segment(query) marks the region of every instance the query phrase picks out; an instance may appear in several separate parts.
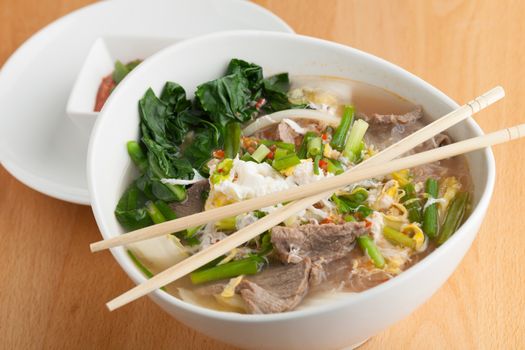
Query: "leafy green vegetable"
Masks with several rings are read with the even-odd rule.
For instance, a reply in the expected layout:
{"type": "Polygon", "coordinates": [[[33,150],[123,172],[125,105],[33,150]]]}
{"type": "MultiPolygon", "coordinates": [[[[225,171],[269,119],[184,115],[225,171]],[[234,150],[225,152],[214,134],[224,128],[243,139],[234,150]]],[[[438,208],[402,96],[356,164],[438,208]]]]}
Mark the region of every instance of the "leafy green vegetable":
{"type": "Polygon", "coordinates": [[[177,114],[189,109],[191,106],[191,101],[187,100],[185,91],[183,87],[176,83],[172,82],[167,82],[164,87],[162,91],[160,96],[160,100],[166,103],[169,109],[170,113],[177,114]]]}
{"type": "MultiPolygon", "coordinates": [[[[139,102],[141,142],[131,141],[127,144],[128,152],[141,174],[122,196],[115,211],[117,218],[126,230],[133,230],[153,224],[152,216],[157,219],[162,215],[167,219],[173,218],[168,203],[185,199],[186,191],[184,186],[161,183],[163,178],[192,179],[196,168],[201,174],[208,175],[206,165],[214,150],[224,147],[233,158],[239,151],[240,131],[240,123],[248,121],[258,114],[261,107],[267,113],[289,108],[304,107],[291,104],[286,96],[290,86],[288,74],[284,73],[264,79],[262,68],[258,65],[237,59],[231,59],[224,76],[198,86],[193,104],[187,97],[183,87],[173,82],[166,83],[159,97],[149,88],[139,102]],[[232,126],[229,140],[225,137],[228,124],[232,126]]],[[[134,61],[125,65],[116,61],[113,78],[118,82],[141,62],[134,61]]],[[[293,153],[291,158],[281,162],[284,167],[299,161],[293,153]]],[[[198,239],[189,233],[184,239],[188,244],[198,243],[198,239]]],[[[280,147],[295,151],[295,145],[276,142],[280,147]]],[[[220,181],[221,174],[212,174],[212,180],[220,181]]]]}
{"type": "Polygon", "coordinates": [[[255,64],[251,63],[238,59],[232,59],[229,64],[227,70],[226,75],[235,74],[240,74],[244,76],[248,80],[250,89],[253,92],[257,92],[261,85],[261,81],[263,80],[263,72],[261,67],[255,64]]]}
{"type": "Polygon", "coordinates": [[[224,136],[224,130],[227,124],[231,121],[245,122],[250,120],[256,111],[254,106],[250,105],[252,93],[250,89],[250,82],[242,73],[237,72],[209,82],[197,86],[196,97],[199,105],[204,111],[208,113],[213,123],[219,128],[224,136]]]}
{"type": "Polygon", "coordinates": [[[263,80],[263,94],[266,100],[266,104],[262,107],[266,112],[271,113],[282,110],[296,108],[306,108],[306,105],[297,105],[290,102],[288,98],[287,94],[290,88],[290,85],[288,73],[282,73],[267,78],[263,80]]]}
{"type": "Polygon", "coordinates": [[[152,225],[153,223],[145,208],[145,205],[148,199],[143,192],[138,189],[134,182],[124,193],[120,199],[115,210],[115,215],[122,226],[127,230],[135,230],[152,225]]]}
{"type": "Polygon", "coordinates": [[[219,147],[219,132],[213,124],[204,121],[203,124],[207,124],[209,127],[200,127],[195,129],[192,134],[191,138],[188,139],[183,147],[184,148],[183,155],[192,165],[195,168],[200,170],[201,174],[207,174],[208,170],[203,168],[211,157],[212,152],[219,147]]]}
{"type": "Polygon", "coordinates": [[[262,68],[258,65],[237,59],[232,59],[229,65],[225,76],[198,86],[196,93],[196,101],[198,106],[209,115],[211,120],[221,131],[222,136],[227,124],[231,121],[245,122],[251,120],[258,112],[255,106],[259,99],[264,98],[266,102],[263,108],[268,113],[291,108],[304,108],[304,105],[294,105],[288,100],[287,93],[290,86],[288,74],[283,73],[263,79],[262,68]]]}

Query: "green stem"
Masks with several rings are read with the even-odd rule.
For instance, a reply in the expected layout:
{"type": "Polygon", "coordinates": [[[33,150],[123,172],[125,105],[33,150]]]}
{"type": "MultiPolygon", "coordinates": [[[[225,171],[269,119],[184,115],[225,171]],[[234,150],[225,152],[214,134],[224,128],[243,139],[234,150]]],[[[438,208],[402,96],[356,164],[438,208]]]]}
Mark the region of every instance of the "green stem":
{"type": "Polygon", "coordinates": [[[307,156],[315,156],[321,154],[322,142],[322,141],[321,137],[313,137],[308,140],[307,145],[307,156]]]}
{"type": "Polygon", "coordinates": [[[258,163],[259,163],[271,152],[269,148],[263,144],[261,144],[250,157],[258,163]]]}
{"type": "Polygon", "coordinates": [[[280,158],[274,160],[272,164],[272,165],[275,169],[279,171],[290,167],[295,165],[300,164],[300,160],[298,157],[295,153],[292,153],[287,155],[280,158]]]}
{"type": "Polygon", "coordinates": [[[377,268],[383,268],[385,264],[384,258],[375,244],[372,238],[366,235],[364,235],[357,238],[357,242],[363,251],[372,261],[377,268]]]}
{"type": "Polygon", "coordinates": [[[155,202],[155,204],[157,208],[161,213],[167,221],[178,219],[176,214],[166,202],[159,200],[155,202]]]}
{"type": "Polygon", "coordinates": [[[331,159],[325,159],[328,165],[327,166],[327,171],[336,175],[342,174],[344,171],[344,169],[339,161],[331,159]]]}
{"type": "Polygon", "coordinates": [[[153,202],[150,201],[146,203],[146,210],[148,214],[154,223],[157,224],[161,223],[166,221],[166,219],[159,209],[158,208],[153,202]]]}
{"type": "Polygon", "coordinates": [[[230,122],[226,127],[226,131],[224,147],[225,155],[226,158],[235,158],[239,152],[240,148],[241,128],[240,123],[236,122],[230,122]]]}
{"type": "Polygon", "coordinates": [[[244,259],[233,261],[220,265],[215,266],[208,269],[195,271],[190,274],[190,278],[193,284],[199,284],[212,281],[225,279],[235,277],[241,275],[252,275],[257,273],[259,269],[260,259],[258,258],[251,257],[244,259]]]}
{"type": "Polygon", "coordinates": [[[437,242],[440,245],[450,238],[450,237],[459,227],[462,222],[465,215],[468,204],[469,198],[468,192],[458,192],[450,204],[439,236],[437,242]]]}
{"type": "Polygon", "coordinates": [[[265,145],[266,146],[277,146],[277,147],[285,149],[291,152],[295,152],[295,145],[293,144],[280,141],[275,141],[262,139],[258,141],[260,142],[260,143],[265,145]]]}
{"type": "Polygon", "coordinates": [[[292,152],[293,154],[293,151],[290,152],[289,150],[283,148],[277,147],[274,153],[274,159],[279,159],[287,155],[292,152]]]}
{"type": "Polygon", "coordinates": [[[182,201],[186,198],[186,191],[185,186],[181,185],[175,185],[166,183],[166,184],[163,185],[165,186],[173,193],[175,197],[175,201],[181,202],[182,201]]]}
{"type": "Polygon", "coordinates": [[[297,154],[300,159],[304,159],[307,158],[307,149],[308,141],[313,138],[316,137],[317,137],[317,133],[313,132],[314,131],[309,131],[304,135],[301,146],[298,153],[297,154]]]}
{"type": "Polygon", "coordinates": [[[421,204],[417,196],[414,185],[411,183],[409,183],[403,187],[405,194],[401,199],[402,203],[404,203],[410,200],[409,204],[404,204],[408,212],[408,218],[411,223],[416,222],[421,224],[421,204]]]}
{"type": "Polygon", "coordinates": [[[139,143],[135,141],[129,141],[127,144],[127,150],[130,157],[134,163],[139,169],[141,173],[145,172],[148,166],[148,162],[146,156],[143,151],[139,143]]]}
{"type": "MultiPolygon", "coordinates": [[[[428,237],[432,239],[437,237],[438,231],[438,212],[437,203],[433,203],[425,208],[423,215],[423,223],[422,228],[424,232],[428,237]]],[[[437,180],[432,178],[428,178],[425,185],[425,190],[427,194],[428,198],[427,200],[438,198],[439,188],[437,180]]]]}
{"type": "Polygon", "coordinates": [[[354,162],[359,159],[362,147],[361,143],[369,125],[363,120],[357,119],[350,130],[350,134],[347,141],[343,152],[343,156],[347,158],[349,161],[354,162]]]}
{"type": "Polygon", "coordinates": [[[319,175],[319,162],[321,159],[322,158],[321,155],[316,155],[313,161],[313,171],[315,175],[319,175]]]}
{"type": "Polygon", "coordinates": [[[348,132],[353,122],[354,118],[354,107],[349,105],[344,107],[344,111],[339,125],[334,134],[331,142],[331,146],[335,149],[340,151],[344,149],[348,132]]]}
{"type": "Polygon", "coordinates": [[[402,233],[396,230],[386,226],[383,229],[383,234],[385,238],[393,244],[414,249],[415,249],[416,245],[416,243],[413,239],[402,233]]]}

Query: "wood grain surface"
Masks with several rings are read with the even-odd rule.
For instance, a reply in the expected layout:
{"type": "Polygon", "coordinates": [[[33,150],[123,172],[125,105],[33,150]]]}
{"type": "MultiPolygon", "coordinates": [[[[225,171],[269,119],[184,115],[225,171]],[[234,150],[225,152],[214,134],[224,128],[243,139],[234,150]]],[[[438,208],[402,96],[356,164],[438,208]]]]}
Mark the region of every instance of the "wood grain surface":
{"type": "MultiPolygon", "coordinates": [[[[91,255],[88,244],[101,238],[90,209],[49,198],[26,187],[11,176],[4,168],[0,168],[0,255],[1,259],[0,290],[0,349],[68,348],[97,349],[232,349],[184,326],[170,317],[145,298],[111,314],[104,307],[105,302],[131,287],[132,283],[108,252],[91,255]]],[[[423,78],[459,102],[464,102],[499,83],[506,89],[507,98],[475,118],[485,130],[494,130],[525,121],[525,20],[525,1],[445,1],[255,0],[289,23],[298,33],[336,41],[380,56],[423,78]]],[[[361,349],[481,348],[525,348],[525,234],[523,227],[525,189],[523,174],[525,170],[525,140],[495,148],[497,179],[493,200],[478,237],[458,269],[444,286],[426,303],[410,316],[369,340],[361,349]]],[[[0,0],[0,66],[27,37],[57,18],[92,1],[88,0],[0,0]]]]}

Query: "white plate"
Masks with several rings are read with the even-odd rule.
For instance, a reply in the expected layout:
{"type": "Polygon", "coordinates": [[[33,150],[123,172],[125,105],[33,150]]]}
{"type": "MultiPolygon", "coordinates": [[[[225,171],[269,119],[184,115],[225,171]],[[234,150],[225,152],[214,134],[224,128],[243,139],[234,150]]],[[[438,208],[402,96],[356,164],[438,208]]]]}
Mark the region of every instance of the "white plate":
{"type": "Polygon", "coordinates": [[[67,201],[82,204],[90,204],[85,174],[88,137],[67,118],[65,111],[67,100],[77,74],[89,49],[97,37],[110,35],[137,36],[169,36],[185,38],[216,31],[236,29],[254,29],[285,32],[294,32],[291,28],[279,18],[262,7],[244,0],[183,0],[173,1],[151,0],[116,0],[97,3],[74,12],[52,23],[25,42],[7,61],[0,72],[0,161],[11,174],[28,186],[47,195],[67,201]]]}

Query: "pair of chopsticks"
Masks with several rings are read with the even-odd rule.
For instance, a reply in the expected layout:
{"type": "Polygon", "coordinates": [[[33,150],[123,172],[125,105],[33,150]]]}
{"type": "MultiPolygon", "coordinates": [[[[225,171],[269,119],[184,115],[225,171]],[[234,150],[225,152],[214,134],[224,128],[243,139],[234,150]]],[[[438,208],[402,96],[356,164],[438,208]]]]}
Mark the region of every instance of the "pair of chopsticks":
{"type": "Polygon", "coordinates": [[[293,200],[298,200],[288,204],[281,210],[264,217],[213,245],[169,268],[111,301],[106,305],[111,311],[180,278],[253,238],[265,231],[277,225],[292,215],[329,196],[337,189],[357,181],[432,162],[525,136],[525,125],[517,126],[403,158],[391,161],[423,142],[476,113],[504,97],[504,92],[501,87],[497,87],[412,134],[344,173],[340,175],[277,193],[225,206],[145,228],[109,239],[91,244],[90,248],[93,252],[163,235],[204,224],[276,204],[293,200]]]}

